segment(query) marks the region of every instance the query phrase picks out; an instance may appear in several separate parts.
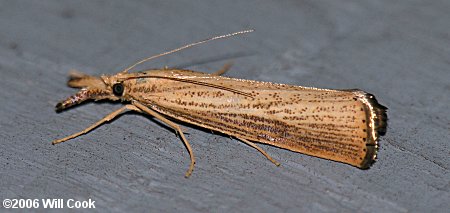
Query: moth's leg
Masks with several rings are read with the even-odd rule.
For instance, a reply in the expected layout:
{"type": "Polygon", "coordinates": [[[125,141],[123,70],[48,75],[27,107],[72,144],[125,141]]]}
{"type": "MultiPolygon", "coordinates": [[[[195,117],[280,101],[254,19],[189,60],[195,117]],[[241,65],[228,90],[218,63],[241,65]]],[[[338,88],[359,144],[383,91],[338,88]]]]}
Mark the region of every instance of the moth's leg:
{"type": "Polygon", "coordinates": [[[53,145],[56,144],[75,138],[81,135],[85,134],[99,126],[106,122],[111,120],[115,118],[117,116],[121,114],[124,110],[135,108],[133,105],[125,105],[125,106],[113,112],[106,116],[105,117],[94,124],[85,129],[84,130],[61,139],[55,140],[52,143],[53,145]]]}
{"type": "Polygon", "coordinates": [[[242,141],[248,145],[254,148],[260,152],[269,160],[277,166],[280,166],[280,163],[275,160],[270,156],[262,149],[259,147],[254,143],[243,138],[237,138],[242,141]]]}
{"type": "Polygon", "coordinates": [[[131,103],[141,110],[156,118],[165,123],[171,127],[179,134],[189,153],[191,162],[188,170],[185,175],[185,177],[189,177],[193,171],[195,160],[194,154],[191,147],[189,143],[185,137],[182,130],[179,125],[169,120],[157,112],[140,103],[136,101],[134,101],[131,103]]]}
{"type": "Polygon", "coordinates": [[[219,70],[211,74],[212,75],[219,76],[223,74],[229,70],[232,65],[232,63],[228,63],[226,64],[219,70]]]}
{"type": "MultiPolygon", "coordinates": [[[[143,111],[138,108],[137,107],[133,105],[129,105],[129,108],[127,109],[132,110],[142,113],[143,111]]],[[[180,127],[181,132],[185,133],[183,134],[188,134],[189,136],[189,132],[185,129],[186,128],[180,127]]]]}

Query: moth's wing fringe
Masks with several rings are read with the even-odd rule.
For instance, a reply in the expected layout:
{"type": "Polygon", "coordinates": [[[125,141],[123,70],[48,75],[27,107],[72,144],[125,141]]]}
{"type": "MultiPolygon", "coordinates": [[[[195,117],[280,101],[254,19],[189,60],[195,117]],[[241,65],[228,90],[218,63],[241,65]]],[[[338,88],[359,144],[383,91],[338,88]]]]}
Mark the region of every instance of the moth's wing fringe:
{"type": "Polygon", "coordinates": [[[378,103],[378,102],[375,97],[371,94],[367,94],[367,95],[372,98],[368,98],[369,101],[372,105],[376,115],[375,124],[375,128],[378,134],[378,135],[383,136],[386,134],[387,124],[387,119],[388,121],[387,114],[387,110],[388,108],[378,103]]]}
{"type": "Polygon", "coordinates": [[[375,138],[370,137],[373,144],[367,144],[367,150],[365,158],[361,164],[360,168],[364,169],[368,169],[376,160],[379,146],[378,143],[379,137],[385,135],[387,127],[387,107],[383,106],[384,105],[379,104],[374,95],[365,92],[364,97],[370,106],[369,108],[374,116],[373,120],[374,122],[375,138]]]}

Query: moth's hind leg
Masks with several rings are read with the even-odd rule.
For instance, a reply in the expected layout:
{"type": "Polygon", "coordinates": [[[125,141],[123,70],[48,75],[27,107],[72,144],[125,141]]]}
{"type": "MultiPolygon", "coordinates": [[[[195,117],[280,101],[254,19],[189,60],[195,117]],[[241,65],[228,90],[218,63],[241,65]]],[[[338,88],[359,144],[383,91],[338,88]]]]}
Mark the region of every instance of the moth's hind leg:
{"type": "Polygon", "coordinates": [[[229,70],[232,65],[231,61],[230,63],[226,63],[221,69],[211,74],[212,75],[216,76],[220,76],[222,75],[229,70]]]}
{"type": "Polygon", "coordinates": [[[259,147],[254,143],[243,138],[237,138],[242,141],[248,145],[254,148],[264,155],[265,157],[277,166],[280,166],[281,164],[275,160],[262,149],[259,147]]]}
{"type": "Polygon", "coordinates": [[[138,111],[143,111],[172,127],[176,132],[178,134],[179,134],[189,153],[191,161],[189,168],[185,175],[186,178],[190,176],[192,174],[195,163],[195,159],[194,154],[190,145],[188,141],[185,137],[183,132],[179,125],[169,120],[157,112],[152,110],[144,105],[136,101],[131,102],[137,109],[132,109],[138,111]]]}

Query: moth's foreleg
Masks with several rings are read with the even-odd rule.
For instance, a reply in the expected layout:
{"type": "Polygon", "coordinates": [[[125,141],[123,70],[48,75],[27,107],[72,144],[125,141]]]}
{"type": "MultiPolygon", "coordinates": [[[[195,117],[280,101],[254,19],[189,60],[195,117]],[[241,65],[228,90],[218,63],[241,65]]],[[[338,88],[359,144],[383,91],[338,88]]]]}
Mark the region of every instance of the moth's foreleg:
{"type": "Polygon", "coordinates": [[[85,134],[99,126],[106,122],[110,121],[127,109],[131,110],[131,109],[136,107],[132,105],[131,105],[127,105],[113,112],[106,116],[105,117],[94,124],[85,129],[84,130],[61,139],[55,140],[52,143],[53,145],[72,139],[84,134],[85,134]]]}
{"type": "Polygon", "coordinates": [[[232,65],[231,61],[230,63],[225,64],[221,69],[211,74],[211,75],[220,76],[222,75],[229,70],[232,65]]]}
{"type": "Polygon", "coordinates": [[[165,123],[171,127],[179,134],[189,153],[191,161],[189,168],[184,177],[188,177],[192,174],[195,162],[195,159],[194,154],[191,147],[189,143],[185,137],[182,130],[179,125],[169,120],[157,112],[140,103],[136,101],[133,101],[132,104],[138,108],[138,109],[143,111],[163,122],[165,123]]]}
{"type": "Polygon", "coordinates": [[[262,149],[254,143],[243,138],[237,138],[242,141],[248,145],[254,148],[264,155],[265,157],[277,166],[280,166],[280,163],[275,160],[262,149]]]}

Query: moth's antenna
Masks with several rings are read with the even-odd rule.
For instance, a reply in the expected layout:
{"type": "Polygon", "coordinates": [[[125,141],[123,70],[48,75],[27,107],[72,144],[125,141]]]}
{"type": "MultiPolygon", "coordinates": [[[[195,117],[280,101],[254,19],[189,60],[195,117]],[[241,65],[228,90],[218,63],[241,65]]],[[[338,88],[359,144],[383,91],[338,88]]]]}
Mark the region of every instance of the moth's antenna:
{"type": "Polygon", "coordinates": [[[246,30],[232,33],[224,35],[217,36],[200,41],[183,46],[169,51],[152,56],[141,60],[130,66],[121,72],[122,73],[126,73],[133,68],[138,65],[147,61],[166,55],[180,51],[200,44],[208,42],[214,40],[226,38],[234,36],[241,34],[249,33],[255,31],[252,29],[248,30],[246,30]]]}

